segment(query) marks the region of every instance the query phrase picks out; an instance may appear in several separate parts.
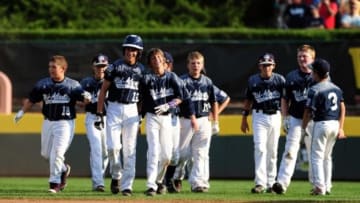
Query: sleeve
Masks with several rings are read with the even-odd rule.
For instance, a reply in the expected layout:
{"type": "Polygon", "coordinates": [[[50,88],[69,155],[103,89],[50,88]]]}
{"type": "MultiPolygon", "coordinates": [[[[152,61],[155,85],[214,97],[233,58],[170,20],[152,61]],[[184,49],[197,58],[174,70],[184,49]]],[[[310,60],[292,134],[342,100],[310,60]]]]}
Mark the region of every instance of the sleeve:
{"type": "Polygon", "coordinates": [[[45,93],[45,94],[49,92],[50,92],[50,87],[49,89],[48,85],[41,85],[41,82],[38,82],[33,88],[29,94],[28,98],[31,103],[37,103],[41,101],[42,101],[42,94],[45,93]]]}
{"type": "Polygon", "coordinates": [[[72,92],[71,95],[76,99],[74,100],[80,101],[84,101],[84,95],[85,91],[82,87],[79,82],[75,81],[72,88],[72,92]]]}
{"type": "Polygon", "coordinates": [[[113,81],[114,77],[114,73],[115,67],[114,69],[114,64],[109,64],[109,65],[106,69],[104,73],[105,73],[105,74],[104,78],[109,81],[113,81]]]}

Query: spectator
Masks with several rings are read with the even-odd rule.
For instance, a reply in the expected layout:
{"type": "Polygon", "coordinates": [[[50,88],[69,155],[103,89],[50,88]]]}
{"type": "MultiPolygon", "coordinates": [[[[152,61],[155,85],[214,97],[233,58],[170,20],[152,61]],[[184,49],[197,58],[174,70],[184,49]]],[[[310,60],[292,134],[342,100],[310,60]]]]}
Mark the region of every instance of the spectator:
{"type": "Polygon", "coordinates": [[[304,28],[308,26],[308,21],[311,16],[310,7],[303,3],[302,4],[302,0],[293,0],[290,2],[292,3],[288,5],[284,13],[284,20],[288,28],[304,28]]]}
{"type": "Polygon", "coordinates": [[[360,2],[357,0],[348,0],[345,5],[345,12],[342,17],[341,22],[341,27],[346,28],[360,28],[360,2]]]}
{"type": "Polygon", "coordinates": [[[311,7],[310,5],[312,16],[309,20],[309,23],[308,27],[311,28],[324,28],[324,22],[322,17],[320,17],[319,10],[316,6],[312,5],[311,7]]]}
{"type": "Polygon", "coordinates": [[[289,0],[275,0],[274,8],[275,10],[276,20],[276,24],[277,28],[286,28],[286,25],[283,18],[284,13],[287,6],[289,4],[289,0]]]}
{"type": "Polygon", "coordinates": [[[319,5],[319,13],[321,18],[322,16],[324,23],[324,27],[327,29],[334,29],[336,24],[336,15],[338,11],[338,5],[336,1],[332,0],[321,0],[320,4],[319,5]]]}

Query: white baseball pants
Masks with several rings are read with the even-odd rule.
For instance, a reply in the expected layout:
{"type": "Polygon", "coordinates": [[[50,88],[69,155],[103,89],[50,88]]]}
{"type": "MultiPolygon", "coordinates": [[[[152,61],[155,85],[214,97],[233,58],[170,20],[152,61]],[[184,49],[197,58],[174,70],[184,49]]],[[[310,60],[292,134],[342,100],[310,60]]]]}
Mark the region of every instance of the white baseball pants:
{"type": "Polygon", "coordinates": [[[66,120],[54,121],[44,120],[43,122],[41,136],[41,155],[47,160],[49,160],[50,172],[49,182],[54,183],[61,183],[61,173],[66,170],[65,162],[65,156],[64,156],[72,141],[74,134],[75,123],[74,120],[66,120]]]}
{"type": "Polygon", "coordinates": [[[136,103],[132,104],[125,104],[114,102],[109,102],[107,110],[106,129],[107,142],[109,162],[110,162],[110,171],[112,178],[117,180],[121,179],[120,184],[121,191],[127,189],[132,190],[133,183],[135,176],[136,154],[136,147],[137,137],[139,125],[139,120],[138,111],[136,103]]]}
{"type": "Polygon", "coordinates": [[[271,115],[265,114],[259,111],[253,110],[252,112],[253,120],[252,118],[253,132],[254,149],[255,169],[255,185],[261,185],[264,187],[271,187],[275,183],[275,179],[277,172],[277,157],[278,143],[280,135],[281,123],[281,115],[279,110],[277,113],[271,115]]]}
{"type": "Polygon", "coordinates": [[[313,132],[311,146],[311,161],[313,173],[313,183],[314,187],[320,188],[324,195],[326,191],[330,192],[332,185],[331,181],[332,175],[332,152],[337,138],[339,127],[339,123],[336,119],[331,121],[322,121],[314,122],[313,132]]]}
{"type": "MultiPolygon", "coordinates": [[[[94,123],[97,119],[97,115],[87,112],[86,114],[85,121],[86,131],[90,149],[90,166],[92,177],[92,185],[94,190],[98,186],[104,186],[104,174],[108,164],[108,158],[107,153],[106,140],[105,129],[99,130],[95,128],[94,123]]],[[[104,122],[106,119],[104,116],[104,122]]]]}
{"type": "Polygon", "coordinates": [[[173,136],[168,132],[172,132],[173,128],[170,114],[166,115],[157,115],[150,113],[146,113],[146,137],[148,146],[147,155],[147,182],[146,184],[147,188],[152,188],[157,191],[157,183],[162,183],[164,177],[166,172],[167,167],[170,163],[172,155],[173,149],[173,136]]]}

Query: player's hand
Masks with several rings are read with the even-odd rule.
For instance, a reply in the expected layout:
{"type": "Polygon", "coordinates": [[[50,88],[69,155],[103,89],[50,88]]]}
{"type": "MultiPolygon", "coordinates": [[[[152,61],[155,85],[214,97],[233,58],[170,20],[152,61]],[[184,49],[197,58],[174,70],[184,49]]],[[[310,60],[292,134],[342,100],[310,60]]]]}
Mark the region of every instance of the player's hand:
{"type": "Polygon", "coordinates": [[[20,110],[16,113],[16,114],[14,118],[14,123],[17,124],[23,116],[24,115],[24,111],[22,109],[20,110]]]}
{"type": "Polygon", "coordinates": [[[102,130],[104,127],[104,120],[103,116],[104,117],[102,113],[97,113],[96,120],[94,123],[95,128],[99,130],[102,130]]]}
{"type": "Polygon", "coordinates": [[[346,137],[343,129],[339,129],[338,136],[337,134],[337,139],[345,139],[348,137],[346,137]]]}
{"type": "Polygon", "coordinates": [[[176,107],[176,103],[172,101],[161,105],[156,106],[154,109],[156,114],[159,115],[164,114],[162,113],[168,112],[170,108],[174,108],[176,107]]]}
{"type": "Polygon", "coordinates": [[[195,119],[195,115],[192,119],[191,117],[191,125],[194,132],[198,131],[199,130],[199,126],[196,117],[195,119]]]}
{"type": "Polygon", "coordinates": [[[241,131],[244,133],[248,132],[250,130],[249,127],[248,123],[246,118],[243,117],[241,125],[241,131]]]}
{"type": "Polygon", "coordinates": [[[283,122],[282,123],[284,132],[287,133],[290,127],[290,117],[288,116],[286,116],[283,118],[283,122]]]}
{"type": "Polygon", "coordinates": [[[86,103],[90,103],[92,98],[91,93],[90,93],[86,91],[85,90],[82,94],[83,98],[84,98],[84,102],[86,103]]]}
{"type": "Polygon", "coordinates": [[[219,122],[218,121],[214,121],[213,123],[212,121],[212,135],[215,135],[219,133],[220,131],[219,122]]]}

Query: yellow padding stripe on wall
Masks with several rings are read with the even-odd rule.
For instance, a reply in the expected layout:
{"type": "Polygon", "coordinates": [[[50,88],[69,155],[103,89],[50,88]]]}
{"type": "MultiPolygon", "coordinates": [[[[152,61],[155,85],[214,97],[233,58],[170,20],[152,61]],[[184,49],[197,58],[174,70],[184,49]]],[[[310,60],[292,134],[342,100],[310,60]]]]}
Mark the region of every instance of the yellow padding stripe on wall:
{"type": "MultiPolygon", "coordinates": [[[[0,134],[40,134],[43,117],[40,113],[26,113],[23,117],[18,124],[14,124],[13,120],[14,114],[10,115],[0,115],[0,134]]],[[[220,115],[220,136],[248,135],[252,135],[251,118],[250,115],[248,119],[250,127],[250,132],[243,134],[240,129],[241,119],[242,115],[220,115]]],[[[344,130],[346,135],[350,137],[360,137],[360,117],[348,116],[350,117],[346,117],[344,130]]],[[[85,114],[77,114],[75,133],[80,135],[84,135],[86,133],[84,121],[85,117],[85,114]]],[[[145,132],[144,123],[143,121],[141,128],[141,132],[145,132]]]]}

